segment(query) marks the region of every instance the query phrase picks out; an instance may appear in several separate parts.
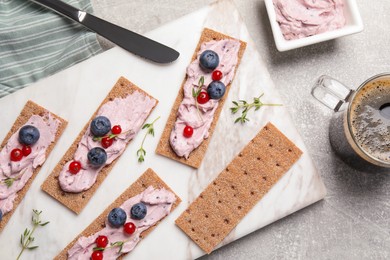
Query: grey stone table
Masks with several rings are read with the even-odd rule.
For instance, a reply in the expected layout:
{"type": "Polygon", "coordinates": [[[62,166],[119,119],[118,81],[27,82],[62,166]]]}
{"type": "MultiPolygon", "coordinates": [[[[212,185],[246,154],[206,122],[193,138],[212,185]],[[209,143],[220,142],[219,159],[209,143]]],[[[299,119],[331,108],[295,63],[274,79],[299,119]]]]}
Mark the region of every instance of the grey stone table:
{"type": "MultiPolygon", "coordinates": [[[[335,155],[330,146],[328,138],[328,126],[332,112],[314,100],[310,94],[311,86],[317,77],[323,74],[328,74],[340,80],[349,86],[356,87],[368,77],[383,72],[390,72],[390,0],[357,0],[365,27],[362,33],[286,52],[278,52],[273,41],[271,29],[263,0],[234,0],[263,58],[266,62],[272,78],[291,114],[295,123],[305,142],[328,190],[328,194],[325,199],[218,250],[202,259],[390,259],[390,174],[371,174],[367,172],[355,170],[344,163],[335,155]]],[[[198,9],[212,2],[211,0],[130,0],[92,0],[96,15],[141,34],[198,9]]],[[[112,44],[105,42],[105,48],[110,48],[112,44]]]]}

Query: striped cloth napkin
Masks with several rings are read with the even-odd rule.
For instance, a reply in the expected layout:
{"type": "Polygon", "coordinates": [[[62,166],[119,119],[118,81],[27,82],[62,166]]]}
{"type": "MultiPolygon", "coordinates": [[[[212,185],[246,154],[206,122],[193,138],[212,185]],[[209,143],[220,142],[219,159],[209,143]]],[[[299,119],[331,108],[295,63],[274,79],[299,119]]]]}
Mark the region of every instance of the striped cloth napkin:
{"type": "MultiPolygon", "coordinates": [[[[96,38],[96,34],[85,29],[76,23],[32,2],[28,0],[0,0],[0,97],[4,96],[24,87],[42,78],[46,77],[86,59],[98,53],[102,50],[96,38]]],[[[88,12],[92,12],[92,8],[89,0],[62,0],[73,6],[88,12]]]]}

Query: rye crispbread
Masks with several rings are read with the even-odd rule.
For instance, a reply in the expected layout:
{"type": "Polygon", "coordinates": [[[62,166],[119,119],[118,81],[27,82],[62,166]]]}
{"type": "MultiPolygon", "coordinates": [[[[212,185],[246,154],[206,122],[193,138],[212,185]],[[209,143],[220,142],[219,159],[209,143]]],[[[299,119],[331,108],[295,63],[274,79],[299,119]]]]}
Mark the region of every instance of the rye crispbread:
{"type": "MultiPolygon", "coordinates": [[[[57,255],[54,259],[57,260],[63,260],[67,259],[67,252],[81,236],[89,236],[97,232],[102,229],[105,225],[105,221],[109,213],[113,208],[118,207],[131,197],[135,196],[144,191],[147,187],[152,186],[157,189],[164,188],[176,195],[176,200],[172,206],[171,213],[177,206],[181,201],[181,200],[168,186],[164,181],[160,179],[156,173],[151,169],[149,168],[128,188],[102,213],[83,231],[57,255]]],[[[153,226],[141,233],[141,239],[145,238],[163,219],[162,219],[153,226]]],[[[118,259],[120,259],[127,254],[122,254],[118,259]]]]}
{"type": "MultiPolygon", "coordinates": [[[[219,105],[215,112],[213,120],[209,130],[209,137],[203,141],[199,147],[192,151],[188,159],[177,156],[173,149],[171,148],[169,140],[171,132],[176,121],[178,109],[183,99],[184,95],[183,86],[187,79],[187,75],[184,79],[181,87],[175,101],[158,145],[155,152],[162,155],[198,169],[203,159],[217,123],[232,83],[228,84],[226,87],[226,91],[223,97],[219,101],[219,105]]],[[[234,39],[234,38],[220,33],[207,28],[205,28],[202,33],[198,44],[193,55],[191,63],[197,58],[197,54],[200,49],[202,43],[213,40],[234,39]]],[[[236,73],[240,63],[246,47],[246,42],[240,41],[241,45],[238,54],[238,62],[235,69],[235,73],[236,73]]]]}
{"type": "Polygon", "coordinates": [[[175,222],[201,249],[208,253],[212,252],[217,245],[222,241],[241,220],[291,167],[299,158],[302,154],[301,150],[297,147],[274,126],[269,122],[232,161],[219,175],[191,204],[179,217],[175,222]]]}
{"type": "MultiPolygon", "coordinates": [[[[102,105],[116,98],[124,98],[136,91],[140,92],[152,99],[156,100],[156,106],[158,101],[147,93],[123,77],[121,77],[117,82],[87,123],[78,136],[51,173],[42,185],[41,188],[47,193],[71,210],[77,214],[79,214],[86,205],[95,192],[104,180],[115,164],[119,157],[110,164],[103,167],[99,173],[95,183],[90,189],[79,193],[71,193],[63,191],[60,186],[58,178],[61,171],[66,163],[73,160],[73,156],[82,137],[93,119],[95,118],[98,111],[102,105]]],[[[149,113],[150,114],[153,110],[155,105],[149,113]]]]}
{"type": "MultiPolygon", "coordinates": [[[[8,141],[11,136],[15,133],[29,120],[32,115],[38,115],[42,116],[49,113],[56,119],[61,122],[60,123],[57,130],[55,136],[55,140],[50,144],[46,150],[45,156],[47,158],[65,129],[68,122],[35,103],[31,101],[27,101],[19,116],[16,119],[13,125],[0,146],[0,151],[4,148],[8,141]]],[[[0,233],[9,220],[29,189],[32,183],[35,178],[41,167],[42,166],[38,166],[33,172],[32,176],[26,183],[24,187],[18,192],[17,191],[17,196],[14,201],[14,205],[12,210],[3,216],[2,220],[0,223],[0,233]]]]}

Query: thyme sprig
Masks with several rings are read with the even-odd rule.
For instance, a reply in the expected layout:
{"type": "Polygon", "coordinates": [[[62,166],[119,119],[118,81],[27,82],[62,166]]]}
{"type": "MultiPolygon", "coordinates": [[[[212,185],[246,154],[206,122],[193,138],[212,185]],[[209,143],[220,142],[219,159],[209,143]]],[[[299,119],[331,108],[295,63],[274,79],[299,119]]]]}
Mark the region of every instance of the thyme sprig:
{"type": "Polygon", "coordinates": [[[144,161],[144,157],[146,156],[146,151],[143,147],[145,140],[148,134],[154,136],[154,123],[161,117],[159,116],[151,123],[147,123],[141,128],[143,129],[147,128],[147,132],[146,132],[142,141],[140,149],[137,150],[138,162],[141,163],[144,161]]]}
{"type": "Polygon", "coordinates": [[[130,241],[130,239],[128,240],[123,241],[119,241],[112,243],[110,243],[110,246],[106,247],[95,247],[94,246],[93,251],[104,251],[106,249],[110,248],[119,247],[117,254],[120,254],[122,252],[123,246],[126,242],[130,241]]]}
{"type": "Polygon", "coordinates": [[[264,94],[264,93],[258,97],[254,97],[252,103],[248,103],[248,102],[244,100],[234,101],[231,102],[235,105],[234,106],[230,108],[232,114],[236,114],[240,109],[243,109],[240,117],[236,118],[234,122],[234,123],[238,123],[239,121],[242,125],[243,124],[248,121],[247,114],[250,109],[255,108],[255,111],[259,110],[262,106],[282,106],[282,104],[274,104],[262,103],[260,99],[264,94]]]}
{"type": "Polygon", "coordinates": [[[22,170],[19,174],[18,174],[14,177],[8,177],[5,179],[1,181],[0,182],[2,184],[4,184],[8,187],[6,188],[10,188],[13,184],[16,181],[20,179],[22,175],[26,172],[27,169],[22,170]]]}
{"type": "Polygon", "coordinates": [[[195,91],[195,87],[192,88],[192,95],[194,98],[195,99],[195,103],[198,115],[202,122],[203,122],[203,118],[202,117],[199,109],[199,105],[197,99],[202,90],[202,88],[204,84],[204,76],[201,76],[198,82],[198,86],[196,90],[195,91]]]}
{"type": "Polygon", "coordinates": [[[93,141],[100,141],[104,138],[108,137],[110,139],[114,138],[118,135],[114,134],[111,134],[103,136],[99,137],[95,137],[97,136],[93,137],[93,141]]]}
{"type": "Polygon", "coordinates": [[[38,246],[30,246],[31,243],[34,242],[35,238],[34,239],[33,234],[37,227],[46,225],[50,222],[49,221],[45,222],[40,221],[40,214],[43,212],[33,209],[33,214],[32,219],[33,227],[30,231],[27,227],[24,232],[21,236],[20,241],[22,248],[17,258],[17,260],[19,260],[22,254],[26,249],[31,250],[38,248],[38,246]]]}
{"type": "Polygon", "coordinates": [[[6,185],[8,189],[9,188],[13,185],[13,184],[15,180],[18,180],[15,178],[9,177],[7,178],[0,183],[2,183],[6,185]]]}
{"type": "Polygon", "coordinates": [[[95,136],[94,138],[93,136],[93,141],[100,141],[104,138],[108,137],[110,139],[114,138],[120,135],[125,134],[134,130],[130,129],[128,131],[122,132],[119,134],[111,134],[113,133],[99,137],[95,136]]]}

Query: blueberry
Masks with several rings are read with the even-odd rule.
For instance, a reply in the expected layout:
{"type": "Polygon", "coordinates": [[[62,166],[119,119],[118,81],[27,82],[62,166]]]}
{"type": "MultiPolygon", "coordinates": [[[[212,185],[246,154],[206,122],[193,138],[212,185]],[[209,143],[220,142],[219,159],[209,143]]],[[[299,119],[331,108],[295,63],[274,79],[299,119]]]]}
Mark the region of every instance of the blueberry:
{"type": "Polygon", "coordinates": [[[132,206],[132,207],[130,211],[131,215],[131,218],[138,220],[140,220],[144,218],[146,216],[147,212],[147,208],[145,204],[141,202],[132,206]]]}
{"type": "Polygon", "coordinates": [[[107,155],[104,149],[99,147],[96,147],[89,150],[87,157],[88,157],[88,161],[94,166],[101,166],[105,163],[107,159],[107,155]]]}
{"type": "Polygon", "coordinates": [[[200,63],[200,66],[204,69],[210,71],[215,69],[219,64],[219,57],[217,53],[211,50],[207,50],[203,52],[202,52],[199,59],[200,63]]]}
{"type": "Polygon", "coordinates": [[[108,221],[112,227],[118,228],[123,225],[125,224],[127,216],[125,211],[123,209],[119,208],[113,208],[108,215],[108,221]]]}
{"type": "Polygon", "coordinates": [[[220,81],[212,81],[209,85],[207,89],[207,92],[210,98],[213,99],[218,99],[222,98],[225,93],[226,89],[225,84],[220,81]]]}
{"type": "Polygon", "coordinates": [[[107,117],[103,116],[99,116],[95,118],[94,118],[91,123],[90,125],[90,129],[93,135],[97,137],[101,137],[107,134],[111,129],[111,123],[109,119],[107,117]]]}
{"type": "Polygon", "coordinates": [[[0,209],[0,223],[2,221],[3,215],[2,211],[0,209]]]}
{"type": "Polygon", "coordinates": [[[26,125],[22,127],[19,132],[19,142],[25,145],[32,145],[36,143],[40,137],[40,133],[38,129],[35,127],[31,125],[26,125]]]}

